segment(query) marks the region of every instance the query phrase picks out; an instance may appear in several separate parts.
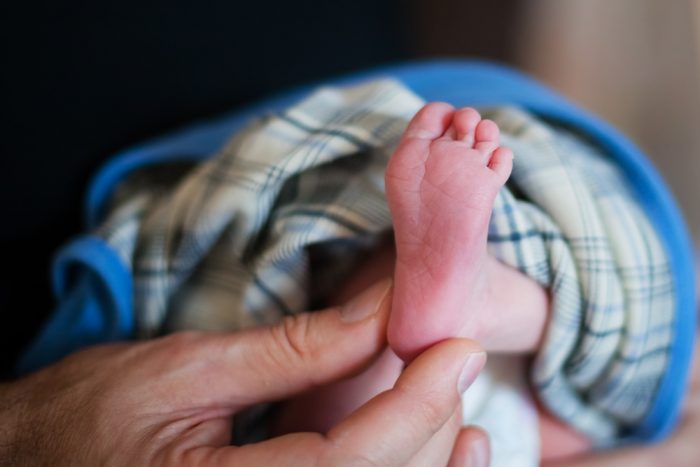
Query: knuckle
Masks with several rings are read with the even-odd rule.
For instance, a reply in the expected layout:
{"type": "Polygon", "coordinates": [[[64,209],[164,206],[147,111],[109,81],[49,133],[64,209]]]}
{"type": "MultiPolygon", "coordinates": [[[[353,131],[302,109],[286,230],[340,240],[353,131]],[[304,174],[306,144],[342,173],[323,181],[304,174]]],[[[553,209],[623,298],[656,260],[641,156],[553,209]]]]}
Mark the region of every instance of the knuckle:
{"type": "Polygon", "coordinates": [[[182,367],[194,360],[198,360],[204,339],[205,333],[197,331],[185,331],[171,334],[161,338],[153,343],[154,348],[145,350],[152,350],[152,352],[148,352],[148,357],[158,361],[162,361],[161,369],[168,371],[172,368],[182,367]]]}
{"type": "Polygon", "coordinates": [[[314,347],[310,329],[310,316],[306,314],[301,314],[287,317],[277,326],[271,328],[274,345],[274,356],[279,360],[282,365],[295,367],[304,366],[315,360],[317,352],[314,347]]]}
{"type": "Polygon", "coordinates": [[[186,353],[190,351],[200,343],[203,341],[204,333],[199,331],[181,331],[164,337],[162,342],[165,352],[186,353]]]}

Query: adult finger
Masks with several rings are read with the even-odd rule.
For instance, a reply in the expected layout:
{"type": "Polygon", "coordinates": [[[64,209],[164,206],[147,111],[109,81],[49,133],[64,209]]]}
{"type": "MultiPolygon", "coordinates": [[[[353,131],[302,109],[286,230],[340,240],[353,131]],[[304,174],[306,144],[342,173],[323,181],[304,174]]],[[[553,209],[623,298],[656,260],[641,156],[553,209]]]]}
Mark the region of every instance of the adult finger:
{"type": "Polygon", "coordinates": [[[336,448],[334,455],[340,456],[339,462],[348,456],[355,455],[367,460],[372,465],[404,465],[435,435],[454,413],[460,403],[460,395],[473,382],[485,363],[486,355],[476,342],[462,339],[451,339],[438,344],[427,350],[408,366],[392,390],[387,391],[374,398],[329,432],[327,436],[336,448]]]}
{"type": "Polygon", "coordinates": [[[458,407],[454,414],[410,460],[407,464],[407,467],[440,466],[446,465],[462,425],[461,407],[458,407]]]}
{"type": "Polygon", "coordinates": [[[452,339],[438,344],[427,350],[408,366],[393,388],[377,396],[324,435],[316,433],[296,433],[245,446],[203,447],[188,451],[186,460],[191,464],[291,466],[322,465],[351,465],[355,463],[386,466],[404,466],[438,432],[453,415],[460,402],[460,394],[472,383],[485,363],[486,355],[475,342],[462,339],[452,339]]]}
{"type": "Polygon", "coordinates": [[[488,436],[481,428],[470,426],[462,429],[456,439],[448,465],[448,467],[487,467],[490,463],[490,445],[488,436]]]}
{"type": "Polygon", "coordinates": [[[391,306],[391,280],[387,279],[375,284],[345,305],[313,313],[304,313],[286,318],[277,325],[207,338],[206,342],[193,357],[202,360],[197,376],[202,382],[196,394],[190,396],[200,404],[226,406],[235,410],[256,403],[281,399],[356,373],[376,358],[385,346],[386,324],[391,306]]]}

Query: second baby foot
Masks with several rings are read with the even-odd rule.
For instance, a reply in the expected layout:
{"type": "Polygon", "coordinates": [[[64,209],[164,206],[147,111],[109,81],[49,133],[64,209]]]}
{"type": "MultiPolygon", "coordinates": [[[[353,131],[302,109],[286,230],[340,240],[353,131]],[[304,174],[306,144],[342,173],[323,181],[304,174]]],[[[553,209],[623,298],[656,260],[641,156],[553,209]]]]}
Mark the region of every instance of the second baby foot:
{"type": "Polygon", "coordinates": [[[486,275],[488,226],[495,196],[510,175],[513,157],[511,150],[499,146],[499,129],[493,121],[482,119],[478,112],[470,107],[456,110],[446,103],[431,103],[422,108],[412,119],[388,165],[385,176],[387,197],[393,220],[396,249],[395,284],[393,307],[389,322],[388,337],[392,349],[404,360],[409,360],[429,346],[446,338],[458,336],[478,338],[467,331],[481,310],[488,283],[486,275]]]}

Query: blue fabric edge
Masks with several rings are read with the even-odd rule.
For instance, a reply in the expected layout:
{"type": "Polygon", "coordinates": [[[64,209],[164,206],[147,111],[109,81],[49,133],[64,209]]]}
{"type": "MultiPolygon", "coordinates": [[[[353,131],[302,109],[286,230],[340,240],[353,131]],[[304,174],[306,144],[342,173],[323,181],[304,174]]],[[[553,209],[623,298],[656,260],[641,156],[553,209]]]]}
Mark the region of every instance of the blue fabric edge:
{"type": "MultiPolygon", "coordinates": [[[[74,240],[60,250],[53,263],[52,274],[52,279],[55,295],[59,300],[68,293],[70,268],[76,265],[88,268],[106,279],[105,283],[109,288],[114,301],[115,308],[121,310],[118,327],[124,330],[132,330],[134,326],[132,310],[132,293],[133,287],[130,271],[116,252],[101,238],[89,235],[85,235],[74,240]]],[[[131,337],[130,331],[126,337],[131,337]]]]}
{"type": "Polygon", "coordinates": [[[457,105],[487,105],[512,104],[522,106],[536,113],[570,124],[588,134],[609,151],[629,174],[631,183],[670,255],[672,271],[678,291],[677,315],[669,368],[661,383],[655,403],[647,416],[629,436],[633,441],[657,441],[667,436],[677,422],[683,395],[687,389],[696,328],[695,275],[691,243],[685,223],[667,187],[645,156],[622,135],[593,116],[577,108],[564,99],[522,74],[504,66],[488,62],[470,61],[434,60],[383,67],[291,90],[215,120],[186,128],[118,154],[94,177],[86,198],[86,225],[93,229],[98,223],[106,201],[115,185],[131,171],[149,164],[180,160],[201,160],[219,148],[228,135],[255,114],[268,110],[282,108],[294,102],[319,84],[343,85],[381,76],[393,77],[402,81],[427,100],[431,100],[430,92],[446,97],[448,88],[437,86],[431,79],[443,82],[481,74],[494,79],[494,86],[510,86],[499,90],[498,97],[478,96],[479,90],[466,102],[454,102],[464,100],[462,94],[442,99],[457,105]]]}
{"type": "Polygon", "coordinates": [[[86,345],[133,338],[134,322],[132,308],[132,278],[129,270],[115,251],[100,238],[87,235],[75,239],[59,250],[52,264],[52,283],[54,294],[59,304],[56,310],[45,323],[37,337],[20,357],[16,366],[16,372],[21,375],[35,370],[56,360],[56,355],[63,356],[86,345]],[[91,297],[98,302],[105,295],[109,296],[108,303],[104,303],[100,313],[100,328],[99,339],[96,343],[93,335],[89,336],[82,332],[84,338],[65,342],[70,330],[84,329],[86,316],[83,309],[75,309],[71,305],[77,302],[83,304],[91,297]],[[98,288],[103,288],[106,294],[100,294],[98,288]]]}

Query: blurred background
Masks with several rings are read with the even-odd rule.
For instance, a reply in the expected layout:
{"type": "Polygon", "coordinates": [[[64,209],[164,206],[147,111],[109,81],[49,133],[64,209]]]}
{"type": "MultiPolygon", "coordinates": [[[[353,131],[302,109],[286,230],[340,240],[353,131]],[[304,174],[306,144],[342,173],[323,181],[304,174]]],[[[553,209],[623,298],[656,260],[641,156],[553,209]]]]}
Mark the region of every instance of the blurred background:
{"type": "Polygon", "coordinates": [[[700,245],[700,211],[696,206],[700,176],[700,0],[480,0],[365,0],[240,2],[217,0],[207,2],[126,0],[118,2],[61,1],[43,2],[5,2],[0,6],[2,121],[0,144],[0,204],[4,209],[0,239],[3,265],[0,269],[0,309],[5,316],[0,328],[0,374],[6,374],[18,352],[36,332],[53,305],[48,281],[50,258],[55,249],[81,231],[81,202],[90,175],[116,151],[193,121],[208,118],[293,86],[372,66],[431,57],[477,57],[507,63],[525,71],[621,129],[646,151],[669,183],[684,210],[696,242],[700,245]]]}

